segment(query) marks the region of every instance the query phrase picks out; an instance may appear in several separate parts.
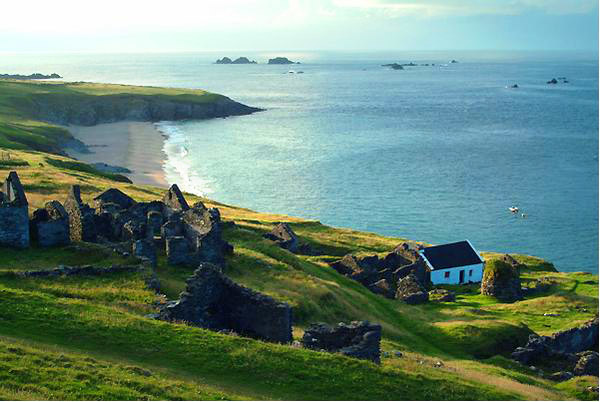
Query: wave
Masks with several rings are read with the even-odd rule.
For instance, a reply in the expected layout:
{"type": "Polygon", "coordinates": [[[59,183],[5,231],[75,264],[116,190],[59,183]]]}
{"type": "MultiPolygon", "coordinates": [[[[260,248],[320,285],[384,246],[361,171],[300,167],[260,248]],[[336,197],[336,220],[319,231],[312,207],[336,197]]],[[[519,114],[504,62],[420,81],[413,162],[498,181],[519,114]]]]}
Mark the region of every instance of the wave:
{"type": "Polygon", "coordinates": [[[166,158],[163,164],[163,169],[166,179],[170,184],[175,183],[184,191],[201,196],[206,196],[214,192],[209,185],[211,181],[200,176],[193,165],[194,159],[194,152],[190,152],[190,146],[187,134],[181,127],[181,123],[166,121],[162,121],[155,124],[156,129],[163,135],[164,141],[163,148],[166,158]]]}

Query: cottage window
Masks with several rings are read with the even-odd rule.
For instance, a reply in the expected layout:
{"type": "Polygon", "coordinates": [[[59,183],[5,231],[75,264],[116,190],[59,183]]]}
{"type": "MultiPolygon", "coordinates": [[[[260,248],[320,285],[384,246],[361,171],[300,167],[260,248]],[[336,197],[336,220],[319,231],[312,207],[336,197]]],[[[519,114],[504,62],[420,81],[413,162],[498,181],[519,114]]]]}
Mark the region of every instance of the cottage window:
{"type": "Polygon", "coordinates": [[[444,278],[446,278],[446,279],[450,277],[450,272],[448,271],[447,270],[444,274],[444,278]]]}
{"type": "Polygon", "coordinates": [[[469,270],[469,277],[471,277],[473,273],[473,270],[471,270],[473,269],[469,270]]]}

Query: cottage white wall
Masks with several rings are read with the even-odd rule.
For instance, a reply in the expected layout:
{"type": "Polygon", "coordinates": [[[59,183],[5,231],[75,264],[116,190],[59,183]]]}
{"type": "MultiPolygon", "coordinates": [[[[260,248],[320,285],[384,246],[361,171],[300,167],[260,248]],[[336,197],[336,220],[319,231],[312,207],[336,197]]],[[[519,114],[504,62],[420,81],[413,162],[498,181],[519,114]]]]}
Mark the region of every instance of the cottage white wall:
{"type": "Polygon", "coordinates": [[[478,263],[480,264],[476,264],[465,266],[431,271],[431,281],[434,285],[437,284],[460,284],[460,271],[465,270],[464,283],[473,282],[481,282],[483,275],[483,263],[478,263]],[[445,277],[445,271],[450,273],[448,278],[445,277]],[[469,270],[473,270],[472,276],[469,276],[469,270]]]}

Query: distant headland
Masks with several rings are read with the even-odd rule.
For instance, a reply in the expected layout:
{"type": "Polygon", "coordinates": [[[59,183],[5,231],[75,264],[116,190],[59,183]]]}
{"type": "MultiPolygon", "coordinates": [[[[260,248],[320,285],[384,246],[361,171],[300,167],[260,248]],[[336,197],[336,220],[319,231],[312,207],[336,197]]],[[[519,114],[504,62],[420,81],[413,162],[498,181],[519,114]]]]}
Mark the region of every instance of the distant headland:
{"type": "Polygon", "coordinates": [[[13,74],[0,74],[0,79],[4,79],[27,80],[34,80],[55,79],[64,78],[59,75],[55,73],[49,75],[45,75],[40,73],[34,73],[29,75],[13,74]]]}

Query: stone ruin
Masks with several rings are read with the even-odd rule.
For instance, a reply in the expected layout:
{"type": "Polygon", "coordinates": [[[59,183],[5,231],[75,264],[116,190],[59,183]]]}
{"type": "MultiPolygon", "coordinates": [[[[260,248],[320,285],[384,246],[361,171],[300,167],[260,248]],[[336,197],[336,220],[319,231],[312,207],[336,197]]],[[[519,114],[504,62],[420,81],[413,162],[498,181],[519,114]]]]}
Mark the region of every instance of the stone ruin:
{"type": "Polygon", "coordinates": [[[527,365],[538,364],[551,366],[554,370],[559,369],[560,371],[552,376],[561,381],[570,378],[574,375],[598,375],[598,348],[599,326],[598,315],[596,317],[580,326],[556,333],[550,336],[542,336],[531,334],[526,345],[516,348],[511,355],[512,359],[527,365]]]}
{"type": "Polygon", "coordinates": [[[30,222],[30,227],[31,239],[40,246],[45,247],[57,246],[69,244],[70,240],[70,232],[69,217],[67,212],[61,203],[57,201],[46,202],[45,207],[34,211],[32,220],[30,222]]]}
{"type": "Polygon", "coordinates": [[[235,283],[225,276],[219,267],[209,263],[202,263],[191,277],[187,279],[186,290],[181,293],[179,300],[166,305],[158,315],[159,319],[171,321],[184,321],[192,325],[208,329],[220,331],[232,331],[239,334],[272,342],[289,343],[292,339],[292,310],[288,304],[279,302],[272,298],[249,289],[235,283]]]}
{"type": "Polygon", "coordinates": [[[222,225],[219,210],[215,208],[206,208],[200,201],[190,207],[178,187],[174,185],[168,190],[162,201],[137,202],[118,189],[109,189],[94,198],[94,207],[82,202],[79,185],[72,186],[63,204],[57,201],[47,202],[45,207],[34,211],[31,221],[29,220],[27,199],[16,172],[11,172],[0,192],[0,245],[24,248],[29,246],[31,239],[42,247],[65,245],[71,242],[91,242],[107,244],[123,253],[132,254],[156,267],[157,248],[165,248],[169,264],[197,265],[201,262],[209,262],[219,265],[224,264],[225,255],[233,253],[233,247],[223,240],[221,235],[222,225]]]}
{"type": "Polygon", "coordinates": [[[317,255],[318,253],[310,244],[302,243],[291,227],[288,223],[279,223],[269,232],[264,234],[263,237],[276,243],[280,247],[296,254],[311,255],[317,255]]]}
{"type": "Polygon", "coordinates": [[[368,321],[354,321],[349,324],[340,323],[333,327],[323,323],[313,324],[305,331],[301,342],[304,347],[309,349],[340,353],[355,358],[370,360],[378,364],[380,363],[380,355],[381,325],[371,325],[368,321]]]}
{"type": "Polygon", "coordinates": [[[418,280],[416,276],[411,272],[410,274],[398,280],[397,285],[396,295],[396,299],[400,300],[408,304],[418,304],[429,301],[429,295],[427,291],[423,286],[418,280]]]}
{"type": "Polygon", "coordinates": [[[402,243],[382,258],[376,255],[360,257],[349,254],[341,259],[330,264],[337,272],[359,282],[373,292],[391,299],[397,298],[421,302],[428,300],[425,288],[430,287],[430,277],[424,261],[418,252],[417,246],[410,243],[402,243]],[[399,288],[401,280],[409,276],[410,274],[418,286],[406,286],[410,283],[414,284],[412,280],[406,282],[399,288]],[[412,297],[410,291],[414,289],[419,294],[412,297]],[[425,290],[425,298],[421,293],[425,290]]]}
{"type": "Polygon", "coordinates": [[[292,229],[287,223],[279,223],[273,228],[271,232],[265,234],[262,236],[275,242],[277,245],[294,253],[298,251],[299,243],[297,236],[292,229]]]}
{"type": "Polygon", "coordinates": [[[21,248],[29,247],[30,241],[28,207],[28,202],[22,185],[16,172],[11,170],[0,191],[0,245],[21,248]]]}
{"type": "Polygon", "coordinates": [[[80,192],[80,188],[78,185],[74,185],[70,189],[64,204],[64,207],[67,212],[69,217],[70,235],[71,241],[76,242],[84,241],[85,242],[95,242],[97,237],[95,221],[94,217],[95,211],[89,205],[82,202],[80,192]]]}

